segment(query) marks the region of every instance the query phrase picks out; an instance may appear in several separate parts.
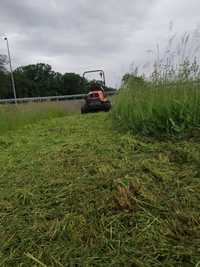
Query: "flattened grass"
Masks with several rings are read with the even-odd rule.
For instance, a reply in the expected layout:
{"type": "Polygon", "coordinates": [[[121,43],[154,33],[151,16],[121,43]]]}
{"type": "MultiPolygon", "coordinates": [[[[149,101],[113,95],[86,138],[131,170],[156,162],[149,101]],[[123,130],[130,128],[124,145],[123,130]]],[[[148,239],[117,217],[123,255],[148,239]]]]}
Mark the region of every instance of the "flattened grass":
{"type": "Polygon", "coordinates": [[[171,140],[161,142],[150,139],[141,140],[128,134],[115,133],[111,128],[108,114],[75,115],[43,121],[16,131],[10,131],[0,137],[1,150],[0,155],[0,265],[5,266],[145,266],[176,266],[197,266],[200,259],[200,211],[199,204],[200,188],[199,181],[200,177],[199,166],[200,155],[199,132],[196,132],[186,140],[171,140]]]}

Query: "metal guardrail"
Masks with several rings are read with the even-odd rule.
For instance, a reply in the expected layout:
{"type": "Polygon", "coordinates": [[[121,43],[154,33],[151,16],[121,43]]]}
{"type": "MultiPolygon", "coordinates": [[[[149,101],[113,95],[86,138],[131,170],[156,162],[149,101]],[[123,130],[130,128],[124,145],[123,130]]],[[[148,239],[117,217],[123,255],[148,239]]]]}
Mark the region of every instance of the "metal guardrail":
{"type": "MultiPolygon", "coordinates": [[[[40,102],[55,101],[68,100],[85,99],[83,98],[87,95],[85,94],[77,94],[75,95],[54,96],[42,97],[22,98],[17,98],[15,102],[15,99],[0,99],[0,104],[12,104],[17,102],[18,103],[36,102],[40,102]]],[[[116,94],[116,92],[107,92],[106,91],[107,95],[111,96],[116,94]]]]}

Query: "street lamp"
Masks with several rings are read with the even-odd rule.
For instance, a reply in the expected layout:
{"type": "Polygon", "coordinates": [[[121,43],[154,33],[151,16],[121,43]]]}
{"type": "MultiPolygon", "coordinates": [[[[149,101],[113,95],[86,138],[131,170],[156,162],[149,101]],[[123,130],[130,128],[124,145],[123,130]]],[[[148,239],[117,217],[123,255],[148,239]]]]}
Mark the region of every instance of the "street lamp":
{"type": "Polygon", "coordinates": [[[15,103],[17,103],[16,91],[15,86],[14,76],[13,74],[12,65],[10,53],[8,38],[6,37],[3,39],[6,41],[7,45],[8,55],[9,59],[10,71],[11,75],[11,79],[13,91],[15,103]]]}

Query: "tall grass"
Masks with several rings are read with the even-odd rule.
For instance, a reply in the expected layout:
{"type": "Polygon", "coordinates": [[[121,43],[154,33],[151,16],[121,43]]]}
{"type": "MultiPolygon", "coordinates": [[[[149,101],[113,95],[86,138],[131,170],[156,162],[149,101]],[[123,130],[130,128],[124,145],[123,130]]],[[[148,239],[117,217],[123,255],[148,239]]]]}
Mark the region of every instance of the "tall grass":
{"type": "Polygon", "coordinates": [[[178,49],[177,54],[177,61],[175,58],[175,52],[168,49],[167,57],[160,59],[159,53],[156,57],[157,59],[154,63],[154,69],[151,75],[147,79],[143,76],[138,76],[138,70],[130,74],[124,75],[123,83],[119,93],[115,100],[115,104],[112,111],[112,116],[114,123],[118,125],[120,128],[145,135],[155,135],[166,134],[168,135],[181,134],[195,127],[200,127],[200,66],[196,57],[190,60],[185,54],[185,53],[189,39],[189,34],[184,34],[181,40],[181,44],[178,49]]]}
{"type": "Polygon", "coordinates": [[[112,113],[112,118],[117,125],[126,130],[130,130],[136,133],[140,133],[145,135],[176,134],[180,134],[189,129],[200,126],[200,85],[198,82],[188,81],[176,81],[161,83],[163,82],[158,83],[150,81],[143,81],[137,82],[132,76],[125,84],[116,98],[112,113]]]}
{"type": "Polygon", "coordinates": [[[5,132],[9,130],[13,130],[24,126],[30,124],[32,124],[44,119],[48,119],[56,117],[61,117],[65,116],[70,113],[79,111],[81,103],[80,101],[63,101],[61,102],[54,102],[36,103],[32,103],[13,105],[5,105],[0,106],[0,134],[5,132]]]}

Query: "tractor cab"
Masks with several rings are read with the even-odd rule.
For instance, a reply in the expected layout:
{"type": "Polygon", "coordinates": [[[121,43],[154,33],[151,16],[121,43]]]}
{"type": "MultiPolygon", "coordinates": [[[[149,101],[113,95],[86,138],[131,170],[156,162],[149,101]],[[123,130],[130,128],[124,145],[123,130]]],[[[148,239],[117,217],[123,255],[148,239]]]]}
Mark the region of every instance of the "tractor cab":
{"type": "Polygon", "coordinates": [[[109,111],[111,107],[111,102],[108,100],[107,95],[105,91],[105,76],[104,71],[100,70],[93,70],[95,71],[90,71],[84,72],[83,77],[84,79],[86,75],[87,74],[96,73],[98,72],[101,78],[101,80],[92,80],[91,83],[90,88],[90,92],[86,95],[84,104],[81,108],[81,113],[95,112],[100,111],[109,111]]]}
{"type": "Polygon", "coordinates": [[[104,87],[103,83],[100,82],[102,81],[97,81],[95,80],[91,82],[91,87],[90,91],[99,91],[99,90],[103,92],[104,92],[104,87]]]}

